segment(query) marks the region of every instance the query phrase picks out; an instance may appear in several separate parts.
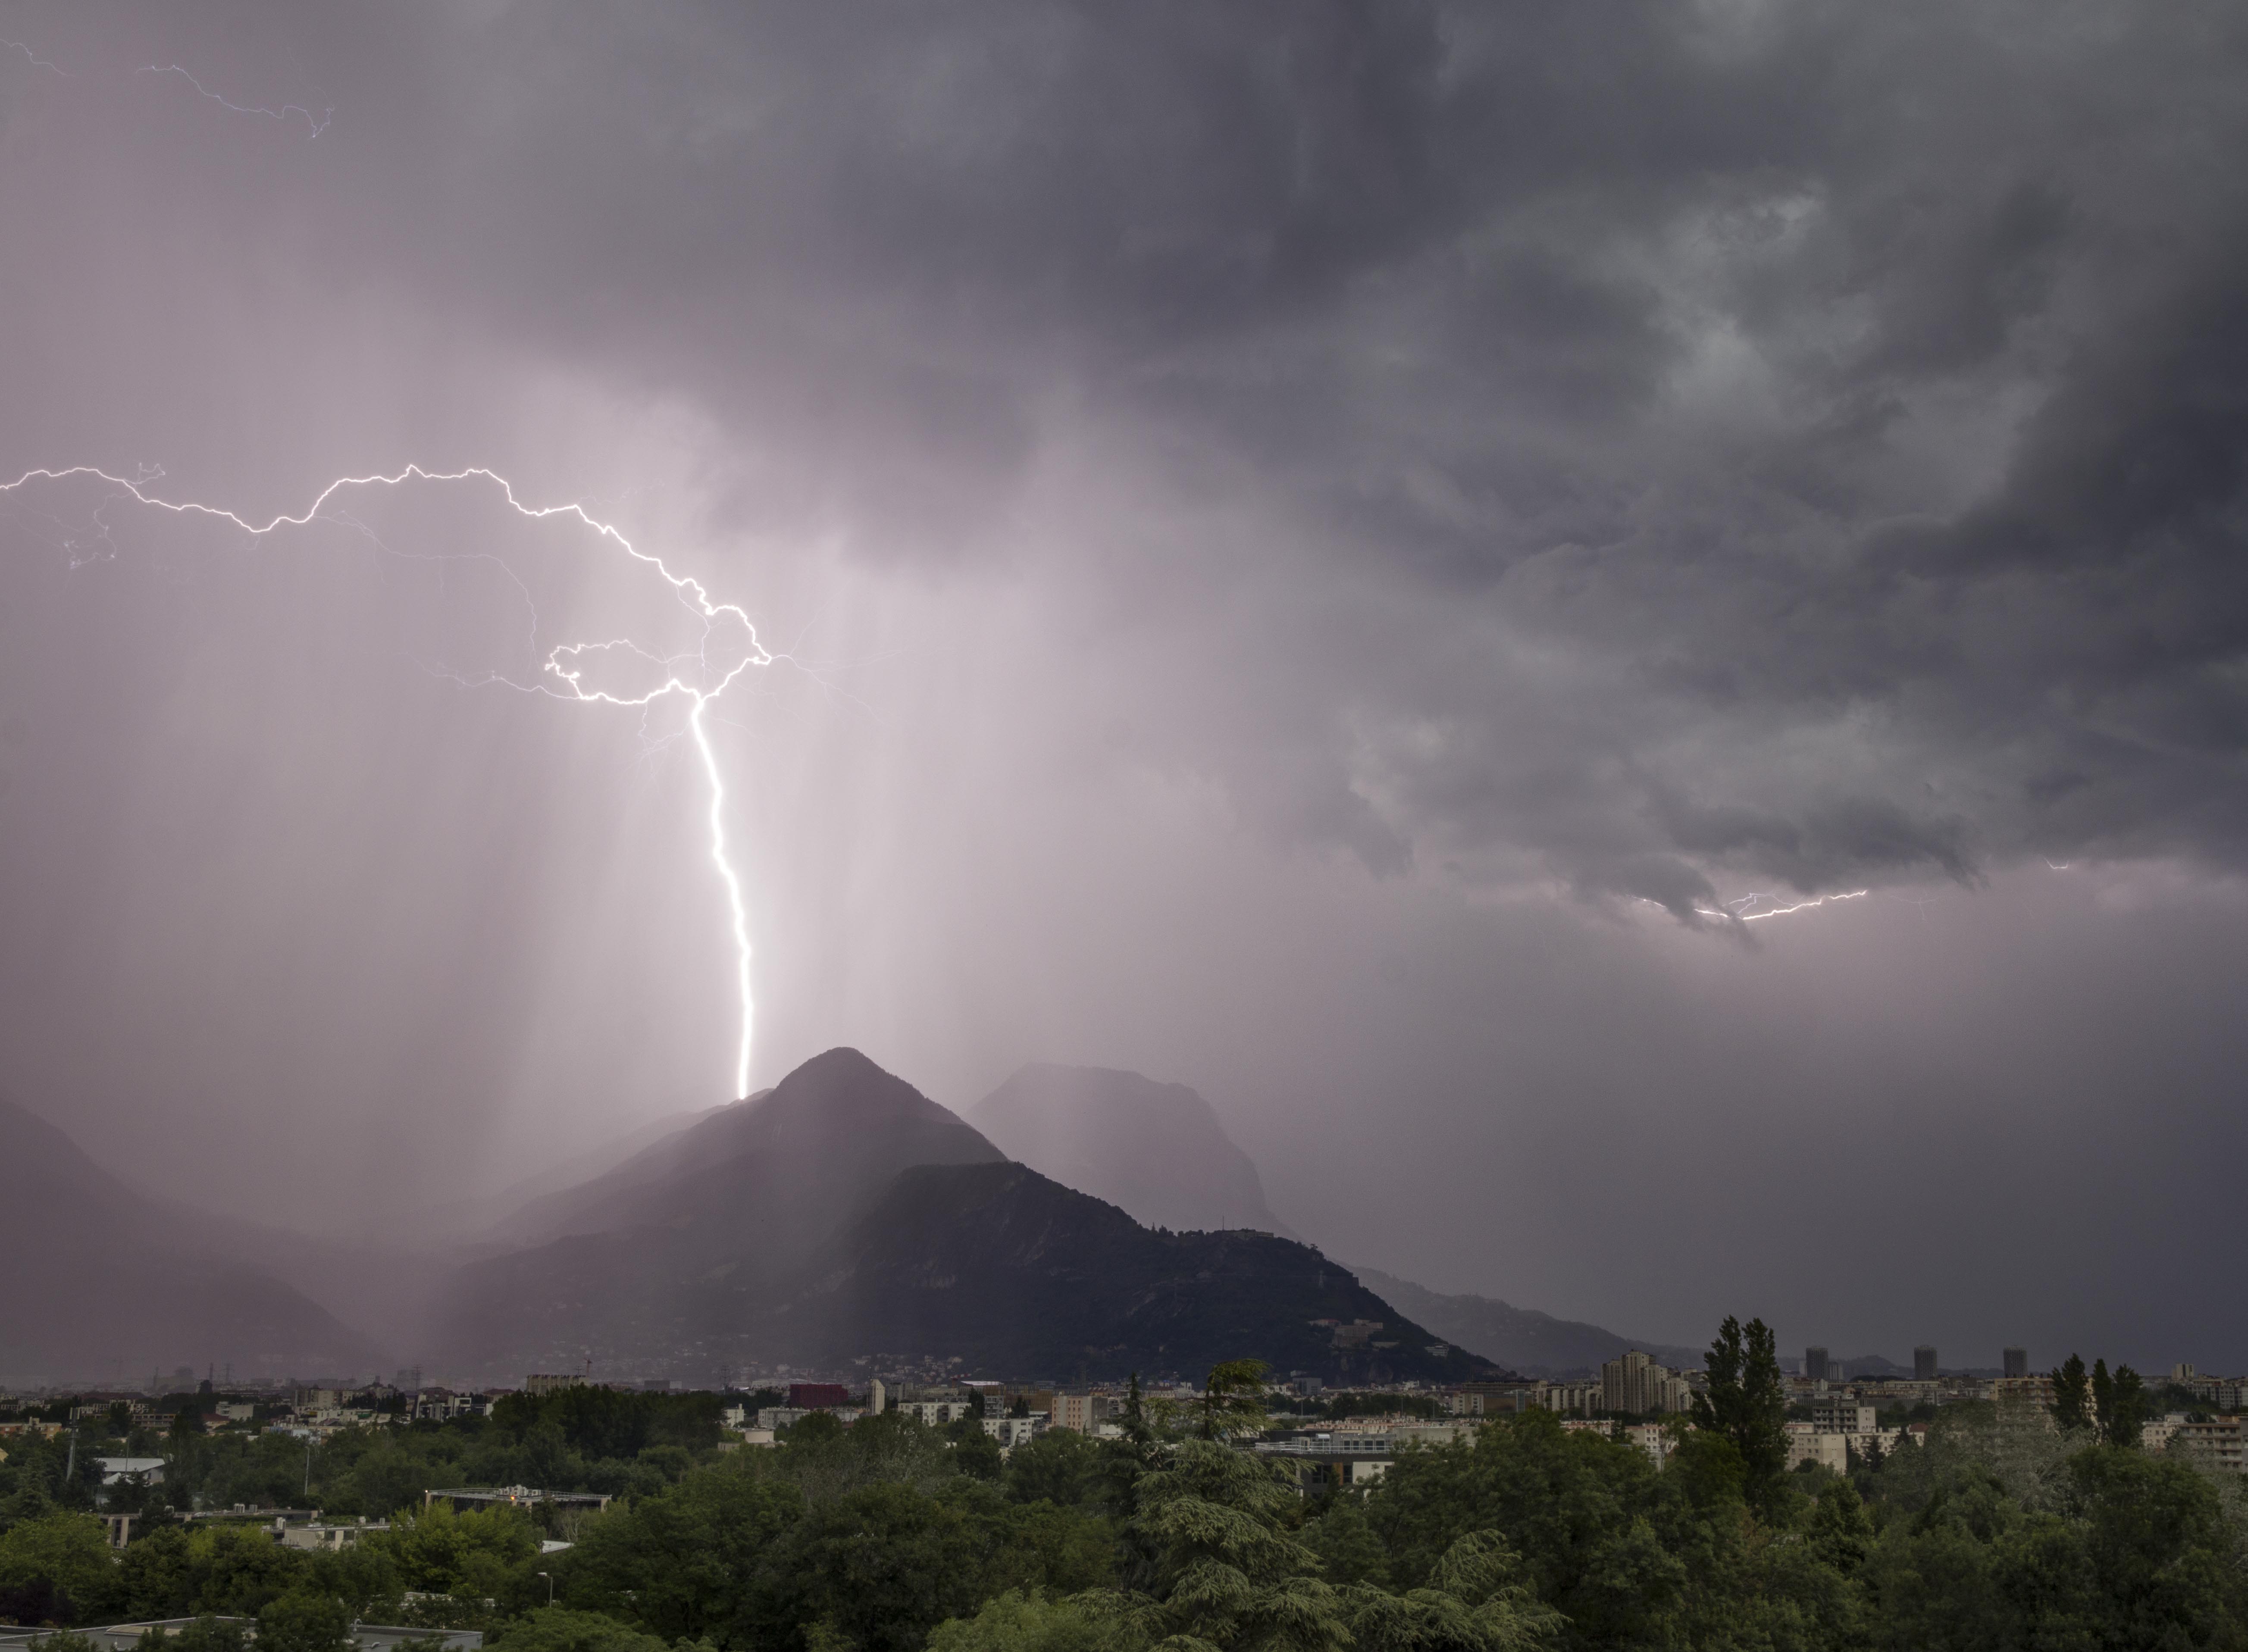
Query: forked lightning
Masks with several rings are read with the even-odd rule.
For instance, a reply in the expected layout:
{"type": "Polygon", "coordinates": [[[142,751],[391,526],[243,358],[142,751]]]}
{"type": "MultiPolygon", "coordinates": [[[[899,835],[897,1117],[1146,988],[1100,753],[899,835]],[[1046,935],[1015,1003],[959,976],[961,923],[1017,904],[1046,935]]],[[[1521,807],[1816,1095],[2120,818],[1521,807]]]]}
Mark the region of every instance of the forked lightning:
{"type": "MultiPolygon", "coordinates": [[[[734,1086],[737,1097],[748,1093],[754,1009],[750,972],[751,951],[744,883],[730,858],[724,821],[726,787],[707,724],[707,710],[749,668],[771,665],[776,658],[762,646],[747,613],[736,604],[713,602],[704,586],[692,577],[673,572],[661,559],[635,546],[615,525],[595,518],[579,504],[531,507],[520,501],[508,479],[483,466],[437,473],[410,464],[395,473],[341,477],[329,483],[303,512],[256,523],[221,506],[158,497],[147,490],[154,476],[135,481],[91,466],[32,470],[0,487],[0,495],[14,494],[36,483],[96,478],[150,509],[224,521],[255,538],[321,519],[331,501],[346,490],[378,487],[394,488],[410,481],[442,483],[482,481],[497,487],[511,509],[527,519],[572,517],[627,555],[655,570],[703,622],[706,649],[710,625],[723,619],[739,622],[749,640],[743,659],[709,682],[689,682],[675,668],[677,661],[642,648],[629,640],[559,645],[548,652],[542,668],[554,682],[510,686],[588,703],[642,708],[676,694],[692,702],[687,721],[710,788],[708,818],[711,858],[727,894],[736,949],[740,1030],[734,1086]],[[583,655],[620,647],[666,668],[666,681],[643,694],[623,696],[586,684],[583,655]]],[[[706,654],[696,655],[697,663],[714,672],[706,654]]]]}

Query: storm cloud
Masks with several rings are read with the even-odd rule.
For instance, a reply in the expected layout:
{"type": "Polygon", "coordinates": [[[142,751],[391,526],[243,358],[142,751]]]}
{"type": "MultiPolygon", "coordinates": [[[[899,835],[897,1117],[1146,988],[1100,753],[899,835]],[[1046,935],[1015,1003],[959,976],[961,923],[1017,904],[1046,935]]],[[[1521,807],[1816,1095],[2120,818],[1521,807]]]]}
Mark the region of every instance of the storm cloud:
{"type": "MultiPolygon", "coordinates": [[[[1854,1153],[1852,1119],[1921,1106],[2002,1141],[2049,1108],[2138,1106],[2039,1032],[1984,1038],[2060,924],[2084,1002],[2113,1004],[2142,946],[2195,982],[2237,974],[2248,709],[2248,20],[2228,6],[1703,4],[271,8],[10,8],[0,19],[0,309],[14,324],[0,470],[93,463],[255,515],[299,508],[336,474],[489,463],[541,501],[584,497],[750,609],[779,651],[723,734],[757,882],[761,1083],[828,1042],[853,1042],[956,1107],[1033,1057],[1130,1066],[1203,1087],[1258,1153],[1285,1215],[1340,1255],[1687,1341],[1752,1284],[1808,1319],[1810,1279],[1762,1272],[1756,1221],[1717,1223],[1689,1288],[1539,1239],[1569,1224],[1689,1221],[1661,1165],[1614,1160],[1688,1110],[1728,1207],[1820,1224],[1777,1192],[1854,1153]],[[1381,1141],[1374,1120],[1424,1158],[1463,1132],[1519,1207],[1487,1236],[1466,1169],[1390,1255],[1372,1209],[1312,1222],[1341,1174],[1315,1144],[1381,1141]],[[1922,945],[1933,911],[2012,937],[1885,976],[1929,1062],[1908,1075],[1862,1015],[1805,1038],[1854,1052],[1817,1079],[1770,1054],[1803,1031],[1778,1004],[1922,945]],[[2173,927],[2165,943],[2036,913],[2041,899],[2173,927]],[[1865,890],[1862,907],[1744,924],[1775,907],[1865,890]]],[[[647,600],[589,547],[456,495],[370,501],[284,545],[152,519],[80,485],[5,499],[5,659],[10,1089],[127,1155],[154,1119],[224,1121],[203,1175],[236,1199],[289,1163],[307,1205],[472,1197],[504,1167],[715,1095],[729,1045],[726,962],[679,732],[463,689],[459,678],[537,669],[518,600],[557,638],[647,600]],[[486,552],[531,574],[522,598],[485,568],[405,559],[486,552]],[[346,1138],[392,1187],[335,1192],[346,1138]]],[[[2197,1050],[2144,1128],[2235,1142],[2236,1002],[2166,997],[2099,1025],[2112,1051],[2197,1050]]],[[[2005,1182],[2002,1229],[2098,1182],[2066,1142],[2005,1182]]],[[[2085,1306],[2058,1289],[2039,1322],[2176,1343],[2193,1327],[2085,1306]]],[[[2142,1191],[2117,1236],[2166,1203],[2220,1197],[2186,1169],[2142,1191]]],[[[1903,1333],[1904,1306],[1811,1327],[1838,1342],[1903,1333]]],[[[1903,1203],[1942,1201],[1924,1162],[1876,1173],[1903,1203]]],[[[1941,1310],[1979,1326],[1995,1281],[1941,1310]]]]}

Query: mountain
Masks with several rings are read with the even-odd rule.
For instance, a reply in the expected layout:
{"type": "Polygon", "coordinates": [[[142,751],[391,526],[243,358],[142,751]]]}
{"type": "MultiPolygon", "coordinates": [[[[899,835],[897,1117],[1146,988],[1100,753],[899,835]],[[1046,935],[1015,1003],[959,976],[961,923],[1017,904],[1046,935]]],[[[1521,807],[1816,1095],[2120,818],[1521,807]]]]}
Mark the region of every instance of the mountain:
{"type": "Polygon", "coordinates": [[[1247,1155],[1226,1134],[1208,1101],[1191,1088],[1119,1070],[1038,1064],[1025,1066],[966,1114],[969,1121],[1012,1158],[1058,1182],[1120,1207],[1144,1225],[1182,1230],[1249,1228],[1295,1237],[1268,1207],[1257,1169],[1247,1155]]]}
{"type": "Polygon", "coordinates": [[[1119,1209],[1005,1160],[981,1134],[854,1051],[835,1050],[804,1065],[763,1098],[727,1108],[600,1177],[543,1203],[543,1241],[460,1268],[428,1365],[482,1376],[571,1368],[588,1356],[605,1372],[716,1374],[752,1361],[833,1369],[862,1356],[959,1358],[965,1368],[1007,1375],[1197,1374],[1219,1360],[1249,1354],[1332,1380],[1489,1374],[1491,1367],[1408,1321],[1308,1245],[1249,1230],[1156,1233],[1119,1209]]]}
{"type": "Polygon", "coordinates": [[[1591,1370],[1635,1347],[1676,1368],[1698,1368],[1703,1361],[1701,1350],[1628,1339],[1592,1324],[1572,1321],[1477,1295],[1445,1295],[1378,1271],[1356,1269],[1360,1280],[1400,1313],[1412,1315],[1443,1337],[1489,1360],[1534,1375],[1548,1376],[1591,1370]]]}
{"type": "Polygon", "coordinates": [[[834,1049],[805,1062],[771,1091],[716,1110],[586,1182],[534,1199],[506,1220],[502,1232],[518,1244],[540,1244],[575,1236],[661,1232],[668,1254],[682,1260],[746,1257],[763,1272],[782,1272],[861,1212],[901,1170],[915,1165],[1004,1162],[1004,1155],[976,1130],[853,1049],[834,1049]]]}
{"type": "Polygon", "coordinates": [[[367,1374],[378,1369],[381,1355],[368,1340],[270,1270],[236,1255],[223,1224],[140,1189],[99,1167],[62,1130],[0,1097],[0,1163],[8,1167],[14,1262],[0,1272],[0,1377],[11,1383],[59,1380],[139,1382],[149,1370],[230,1363],[239,1375],[367,1374]]]}
{"type": "MultiPolygon", "coordinates": [[[[607,1175],[727,1107],[722,1107],[674,1114],[646,1124],[522,1180],[488,1202],[505,1213],[498,1221],[481,1224],[482,1237],[500,1241],[539,1230],[545,1218],[540,1213],[555,1196],[607,1175]]],[[[760,1101],[771,1092],[767,1088],[745,1099],[750,1102],[760,1101]]]]}
{"type": "MultiPolygon", "coordinates": [[[[1294,1237],[1269,1209],[1254,1162],[1226,1134],[1209,1103],[1193,1089],[1121,1070],[1040,1065],[1026,1066],[967,1113],[968,1120],[1011,1157],[1066,1186],[1118,1206],[1148,1226],[1182,1230],[1247,1227],[1294,1237]]],[[[1635,1347],[1669,1363],[1701,1363],[1699,1352],[1637,1342],[1603,1329],[1477,1296],[1446,1296],[1376,1271],[1359,1269],[1356,1276],[1397,1313],[1427,1326],[1444,1340],[1508,1368],[1551,1374],[1593,1368],[1635,1347]]]]}

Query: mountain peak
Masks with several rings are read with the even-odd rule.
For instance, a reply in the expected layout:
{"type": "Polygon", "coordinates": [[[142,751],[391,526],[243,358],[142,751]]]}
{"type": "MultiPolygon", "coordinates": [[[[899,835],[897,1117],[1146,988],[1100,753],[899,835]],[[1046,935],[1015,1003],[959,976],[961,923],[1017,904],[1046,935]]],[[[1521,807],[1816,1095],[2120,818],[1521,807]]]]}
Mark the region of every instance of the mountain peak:
{"type": "Polygon", "coordinates": [[[812,1122],[819,1128],[874,1128],[912,1122],[968,1128],[958,1118],[852,1046],[837,1046],[804,1061],[768,1091],[723,1111],[733,1120],[758,1119],[766,1128],[789,1128],[812,1122]]]}
{"type": "Polygon", "coordinates": [[[1118,1206],[1146,1225],[1183,1230],[1253,1228],[1293,1237],[1268,1206],[1255,1165],[1226,1133],[1210,1103],[1192,1088],[1122,1070],[1041,1063],[1025,1066],[968,1113],[969,1120],[1010,1155],[1057,1182],[1118,1206]]]}

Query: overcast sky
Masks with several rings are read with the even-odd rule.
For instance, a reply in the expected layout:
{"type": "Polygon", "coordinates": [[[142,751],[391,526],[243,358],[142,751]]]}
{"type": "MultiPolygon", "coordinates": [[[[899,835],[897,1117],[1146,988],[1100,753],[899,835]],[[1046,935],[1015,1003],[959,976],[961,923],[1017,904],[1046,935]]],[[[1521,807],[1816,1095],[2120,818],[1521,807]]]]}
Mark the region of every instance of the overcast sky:
{"type": "MultiPolygon", "coordinates": [[[[1086,7],[0,4],[0,476],[86,464],[256,518],[302,511],[338,475],[490,465],[531,505],[576,503],[750,616],[767,651],[708,711],[755,949],[755,1084],[845,1042],[959,1107],[1031,1059],[1119,1065],[1202,1088],[1259,1162],[1281,1214],[1338,1257],[1677,1342],[1756,1313],[1801,1343],[1994,1365],[1999,1349],[2248,1366],[2231,1250],[2240,1204],[2248,917],[2248,15],[2231,4],[1089,5],[1086,7]]],[[[709,789],[676,696],[643,713],[522,692],[557,644],[703,645],[658,574],[570,518],[524,521],[483,482],[345,490],[314,524],[261,538],[151,510],[83,477],[0,495],[0,1085],[127,1173],[209,1203],[305,1224],[396,1228],[663,1114],[729,1099],[738,1032],[725,894],[708,856],[709,789]]],[[[583,656],[628,688],[632,655],[583,656]]]]}

